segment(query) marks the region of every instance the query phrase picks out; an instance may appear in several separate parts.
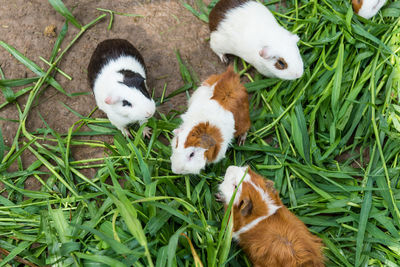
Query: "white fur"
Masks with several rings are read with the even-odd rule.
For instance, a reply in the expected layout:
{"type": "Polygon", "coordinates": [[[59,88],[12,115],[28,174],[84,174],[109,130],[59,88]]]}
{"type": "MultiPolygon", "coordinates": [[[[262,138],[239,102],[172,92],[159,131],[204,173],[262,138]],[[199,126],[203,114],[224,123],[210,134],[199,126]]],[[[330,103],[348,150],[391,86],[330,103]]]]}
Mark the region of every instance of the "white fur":
{"type": "Polygon", "coordinates": [[[126,126],[133,123],[138,122],[141,124],[147,121],[147,119],[153,116],[155,111],[155,102],[147,98],[137,89],[133,89],[121,83],[123,80],[123,75],[117,72],[123,69],[133,71],[138,73],[146,79],[145,69],[134,57],[122,55],[118,59],[109,61],[101,70],[94,83],[94,88],[93,88],[96,101],[99,108],[106,113],[111,123],[124,133],[126,135],[126,126]],[[111,97],[115,100],[118,100],[113,104],[108,104],[104,101],[107,97],[111,97]],[[122,100],[126,100],[132,103],[132,107],[122,105],[122,100]]]}
{"type": "Polygon", "coordinates": [[[211,33],[210,40],[211,49],[222,58],[224,54],[232,54],[240,57],[252,65],[262,74],[269,77],[277,77],[282,79],[291,80],[301,77],[303,73],[303,62],[297,44],[299,38],[279,25],[270,11],[263,4],[253,1],[249,1],[235,8],[231,9],[225,14],[225,18],[220,22],[216,30],[211,33]],[[288,68],[284,70],[277,70],[274,65],[280,56],[288,63],[288,68]],[[265,59],[258,54],[265,46],[268,52],[269,59],[265,59]]]}
{"type": "Polygon", "coordinates": [[[271,215],[267,215],[259,217],[258,218],[252,221],[238,230],[239,231],[233,232],[233,233],[232,237],[236,240],[240,240],[239,239],[240,234],[244,233],[255,227],[259,222],[269,217],[271,215]]]}
{"type": "Polygon", "coordinates": [[[363,0],[362,6],[361,7],[358,12],[358,15],[367,19],[369,19],[377,14],[377,13],[382,7],[386,2],[386,0],[363,0]]]}
{"type": "Polygon", "coordinates": [[[225,153],[234,135],[235,129],[233,114],[225,109],[216,101],[211,99],[216,83],[211,86],[204,84],[197,89],[190,98],[187,112],[182,115],[181,117],[183,121],[179,128],[174,130],[175,135],[171,143],[172,148],[171,163],[171,168],[174,173],[181,174],[198,174],[205,166],[207,162],[204,155],[205,149],[197,147],[190,147],[184,148],[184,144],[190,131],[198,124],[207,122],[211,125],[216,126],[220,131],[223,141],[220,145],[219,153],[213,163],[217,162],[225,157],[225,153]],[[190,153],[194,153],[194,157],[190,158],[190,153]],[[178,147],[175,146],[178,140],[178,147]]]}
{"type": "MultiPolygon", "coordinates": [[[[219,190],[222,195],[226,205],[228,205],[231,199],[236,188],[242,179],[243,178],[242,184],[245,182],[249,183],[262,198],[264,202],[268,208],[268,213],[254,220],[248,224],[244,226],[237,231],[233,233],[233,237],[237,239],[239,238],[239,235],[251,229],[257,225],[261,221],[265,219],[274,214],[281,206],[276,205],[267,192],[262,189],[251,180],[251,176],[245,172],[248,170],[248,166],[242,167],[233,166],[229,166],[226,171],[225,177],[223,182],[219,186],[219,190]]],[[[242,191],[242,187],[239,186],[234,200],[233,205],[238,205],[242,191]]]]}
{"type": "MultiPolygon", "coordinates": [[[[251,179],[250,175],[246,172],[248,167],[246,165],[245,167],[229,166],[226,171],[225,175],[224,180],[219,186],[219,190],[221,193],[226,204],[229,204],[230,199],[231,199],[236,188],[242,179],[243,177],[243,179],[242,183],[251,181],[251,179]],[[246,173],[246,176],[243,175],[246,173]]],[[[241,191],[242,187],[240,186],[237,191],[233,204],[234,205],[238,205],[241,193],[241,191]]]]}

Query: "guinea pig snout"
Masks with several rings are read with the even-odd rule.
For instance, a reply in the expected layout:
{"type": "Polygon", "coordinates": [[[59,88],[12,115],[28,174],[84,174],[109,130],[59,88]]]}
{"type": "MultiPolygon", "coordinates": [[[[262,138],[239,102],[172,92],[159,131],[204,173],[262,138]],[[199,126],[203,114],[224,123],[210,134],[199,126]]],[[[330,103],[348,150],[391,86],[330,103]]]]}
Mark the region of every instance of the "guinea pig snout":
{"type": "Polygon", "coordinates": [[[220,192],[218,193],[216,193],[215,196],[217,202],[225,202],[225,200],[224,195],[220,192]]]}
{"type": "Polygon", "coordinates": [[[183,168],[174,166],[175,165],[171,165],[171,169],[173,173],[178,174],[182,174],[183,170],[183,168]]]}
{"type": "Polygon", "coordinates": [[[304,71],[302,70],[297,70],[295,71],[289,72],[285,79],[290,80],[294,80],[299,78],[302,77],[304,71]]]}
{"type": "Polygon", "coordinates": [[[171,169],[173,173],[178,174],[183,174],[184,170],[184,168],[180,163],[179,165],[179,160],[174,154],[170,157],[171,165],[171,169]]]}
{"type": "Polygon", "coordinates": [[[184,175],[189,174],[190,174],[190,172],[186,170],[185,169],[185,168],[181,166],[179,167],[172,167],[172,166],[171,164],[171,169],[173,173],[178,174],[184,175]]]}
{"type": "Polygon", "coordinates": [[[148,107],[145,113],[145,118],[147,119],[151,118],[154,114],[156,110],[156,108],[153,100],[150,105],[148,107]]]}
{"type": "Polygon", "coordinates": [[[300,78],[303,74],[304,70],[303,72],[303,68],[302,70],[296,72],[295,75],[296,78],[300,78]]]}

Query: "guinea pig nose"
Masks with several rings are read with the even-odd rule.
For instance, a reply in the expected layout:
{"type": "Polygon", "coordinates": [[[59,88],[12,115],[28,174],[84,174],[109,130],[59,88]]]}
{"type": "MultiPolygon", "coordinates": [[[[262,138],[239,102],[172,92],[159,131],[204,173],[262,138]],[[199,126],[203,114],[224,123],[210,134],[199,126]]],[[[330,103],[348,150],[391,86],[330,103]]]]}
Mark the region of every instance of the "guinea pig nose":
{"type": "Polygon", "coordinates": [[[178,174],[182,174],[183,169],[179,168],[174,168],[172,169],[173,173],[178,174]]]}
{"type": "Polygon", "coordinates": [[[147,112],[146,114],[146,118],[150,118],[152,115],[152,113],[151,112],[147,112]]]}
{"type": "Polygon", "coordinates": [[[222,194],[220,193],[216,193],[215,196],[217,202],[224,202],[224,198],[222,194]]]}

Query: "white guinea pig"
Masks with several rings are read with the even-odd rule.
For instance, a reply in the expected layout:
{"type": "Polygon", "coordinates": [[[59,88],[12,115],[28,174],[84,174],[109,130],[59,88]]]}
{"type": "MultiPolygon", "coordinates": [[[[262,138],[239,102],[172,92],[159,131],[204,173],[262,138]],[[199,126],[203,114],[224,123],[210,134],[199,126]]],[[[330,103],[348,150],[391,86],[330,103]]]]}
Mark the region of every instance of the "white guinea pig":
{"type": "Polygon", "coordinates": [[[377,13],[382,7],[386,2],[386,0],[352,0],[353,10],[354,8],[355,13],[364,18],[368,19],[372,17],[377,14],[377,13]]]}
{"type": "MultiPolygon", "coordinates": [[[[99,108],[106,113],[111,123],[115,126],[126,136],[131,136],[127,126],[138,121],[141,125],[155,114],[155,102],[149,95],[146,83],[146,68],[143,58],[137,49],[130,43],[126,40],[120,39],[109,39],[99,43],[91,57],[88,69],[88,80],[94,92],[96,102],[99,108]]],[[[150,129],[146,127],[143,133],[145,137],[150,135],[150,129]]]]}
{"type": "Polygon", "coordinates": [[[224,202],[226,208],[231,199],[236,188],[238,188],[232,207],[233,211],[233,237],[237,240],[252,262],[253,266],[262,267],[321,267],[325,266],[322,251],[322,243],[320,238],[310,233],[304,223],[285,207],[279,197],[279,193],[273,187],[273,181],[269,180],[254,172],[248,167],[243,167],[231,166],[227,168],[224,180],[219,186],[220,194],[219,198],[224,202]],[[243,177],[243,183],[239,184],[243,177]]]}
{"type": "Polygon", "coordinates": [[[219,75],[212,75],[194,92],[189,101],[188,111],[181,116],[183,121],[179,128],[174,130],[174,137],[171,143],[172,148],[171,163],[171,168],[174,173],[181,174],[197,174],[205,167],[206,163],[214,163],[225,157],[225,153],[231,140],[234,136],[239,137],[239,144],[243,144],[250,126],[249,108],[248,95],[246,89],[240,82],[239,75],[235,73],[231,65],[227,71],[219,75]]]}
{"type": "Polygon", "coordinates": [[[301,77],[303,73],[303,62],[297,44],[299,37],[291,33],[278,24],[271,12],[262,4],[254,1],[242,0],[220,0],[215,6],[209,15],[210,41],[211,49],[220,57],[223,62],[227,61],[225,54],[232,54],[240,57],[252,65],[262,74],[268,77],[276,77],[287,80],[292,80],[301,77]]]}

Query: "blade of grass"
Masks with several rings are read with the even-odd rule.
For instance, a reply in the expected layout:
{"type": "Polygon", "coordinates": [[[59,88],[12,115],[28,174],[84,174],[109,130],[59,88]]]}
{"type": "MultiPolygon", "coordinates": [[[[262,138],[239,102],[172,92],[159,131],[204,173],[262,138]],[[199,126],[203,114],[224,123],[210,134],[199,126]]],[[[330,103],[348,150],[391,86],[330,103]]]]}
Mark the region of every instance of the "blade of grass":
{"type": "Polygon", "coordinates": [[[74,252],[74,256],[75,255],[79,258],[83,259],[90,260],[90,262],[88,262],[84,265],[94,265],[90,263],[91,262],[96,262],[101,264],[100,266],[104,264],[114,267],[126,267],[126,265],[119,261],[107,256],[103,255],[86,254],[79,252],[74,252]]]}
{"type": "MultiPolygon", "coordinates": [[[[1,85],[1,83],[0,84],[0,86],[4,96],[7,102],[13,102],[16,98],[15,94],[14,93],[11,88],[7,86],[1,85]]],[[[1,66],[0,67],[0,75],[1,79],[0,82],[3,80],[5,79],[4,73],[3,72],[1,66]]]]}
{"type": "Polygon", "coordinates": [[[53,49],[51,55],[49,59],[49,62],[52,63],[56,57],[59,51],[61,45],[68,31],[68,22],[66,21],[63,26],[61,30],[53,47],[53,49]]]}
{"type": "Polygon", "coordinates": [[[67,8],[61,0],[48,0],[55,10],[63,16],[76,27],[81,30],[82,28],[82,26],[67,8]]]}

